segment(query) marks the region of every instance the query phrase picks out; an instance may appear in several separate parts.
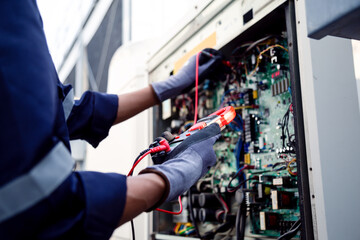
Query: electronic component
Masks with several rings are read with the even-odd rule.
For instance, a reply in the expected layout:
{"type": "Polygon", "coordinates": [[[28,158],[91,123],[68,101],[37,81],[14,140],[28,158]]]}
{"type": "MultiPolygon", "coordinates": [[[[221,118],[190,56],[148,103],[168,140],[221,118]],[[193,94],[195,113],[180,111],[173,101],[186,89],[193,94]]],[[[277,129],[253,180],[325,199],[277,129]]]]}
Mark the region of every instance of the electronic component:
{"type": "Polygon", "coordinates": [[[245,118],[245,142],[249,143],[250,142],[254,141],[256,137],[255,132],[255,116],[253,115],[247,115],[245,118]]]}
{"type": "Polygon", "coordinates": [[[213,207],[211,208],[221,207],[221,205],[217,198],[216,198],[214,194],[210,193],[201,193],[198,198],[199,204],[199,206],[204,208],[205,207],[213,207]]]}
{"type": "Polygon", "coordinates": [[[293,192],[289,192],[273,190],[271,192],[272,205],[272,209],[274,210],[281,209],[290,209],[295,207],[296,202],[293,201],[294,195],[294,193],[293,192]]]}
{"type": "Polygon", "coordinates": [[[248,89],[244,90],[244,92],[243,97],[245,106],[249,106],[253,104],[254,100],[253,93],[254,91],[251,89],[248,89]]]}
{"type": "Polygon", "coordinates": [[[277,213],[269,212],[260,212],[260,230],[268,230],[277,229],[279,226],[279,217],[277,213]]]}

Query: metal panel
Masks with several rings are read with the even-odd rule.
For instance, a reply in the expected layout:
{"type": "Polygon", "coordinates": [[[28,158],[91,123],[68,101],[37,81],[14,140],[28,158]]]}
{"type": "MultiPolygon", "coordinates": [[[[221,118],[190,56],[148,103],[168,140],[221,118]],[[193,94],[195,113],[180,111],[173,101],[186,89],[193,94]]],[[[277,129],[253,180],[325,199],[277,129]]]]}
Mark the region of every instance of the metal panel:
{"type": "Polygon", "coordinates": [[[300,202],[302,225],[301,233],[302,239],[314,239],[314,234],[312,216],[309,184],[308,167],[306,152],[306,145],[304,127],[303,111],[300,76],[299,70],[298,47],[296,32],[295,6],[293,1],[289,1],[286,11],[288,39],[290,69],[292,90],[293,94],[292,95],[294,107],[295,123],[295,132],[297,141],[296,148],[298,172],[298,182],[300,197],[301,195],[300,202]]]}
{"type": "Polygon", "coordinates": [[[307,20],[308,30],[309,36],[316,39],[320,39],[327,35],[337,36],[342,37],[360,40],[360,0],[344,0],[340,1],[336,0],[306,0],[306,7],[308,22],[307,20]]]}
{"type": "Polygon", "coordinates": [[[241,0],[232,1],[226,0],[224,1],[213,1],[213,3],[207,6],[189,23],[184,27],[180,28],[179,32],[163,46],[162,50],[156,53],[149,61],[148,66],[150,74],[150,82],[159,81],[167,78],[174,67],[174,63],[189,51],[195,47],[200,42],[211,34],[215,32],[217,37],[215,48],[219,49],[252,26],[287,0],[241,0]],[[253,18],[244,25],[243,19],[243,15],[247,13],[252,8],[253,18]]]}
{"type": "Polygon", "coordinates": [[[311,181],[310,189],[312,198],[315,234],[315,239],[360,239],[360,230],[358,226],[358,218],[360,211],[358,186],[360,182],[358,175],[360,150],[357,145],[360,132],[360,118],[352,53],[351,40],[327,37],[319,41],[309,39],[306,22],[306,14],[304,2],[296,1],[298,32],[300,73],[302,89],[307,156],[311,181]]]}

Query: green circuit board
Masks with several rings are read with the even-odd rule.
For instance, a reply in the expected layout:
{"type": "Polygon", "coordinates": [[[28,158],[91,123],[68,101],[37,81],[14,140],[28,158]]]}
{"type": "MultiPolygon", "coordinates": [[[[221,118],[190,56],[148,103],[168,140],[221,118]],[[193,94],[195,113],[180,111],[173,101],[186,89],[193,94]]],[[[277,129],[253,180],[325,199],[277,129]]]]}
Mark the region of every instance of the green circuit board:
{"type": "MultiPolygon", "coordinates": [[[[288,67],[288,61],[287,52],[282,51],[283,64],[269,63],[265,63],[264,67],[265,71],[254,74],[251,78],[247,78],[244,85],[253,91],[253,95],[257,95],[254,101],[255,108],[244,109],[242,114],[244,118],[250,118],[249,130],[250,137],[248,143],[248,148],[245,152],[245,156],[244,163],[255,167],[253,169],[245,171],[247,179],[255,179],[249,181],[248,188],[255,191],[247,193],[250,207],[250,233],[270,237],[278,237],[286,232],[300,218],[299,197],[295,167],[296,163],[294,144],[295,139],[294,130],[294,121],[292,113],[292,105],[290,75],[288,67]],[[261,82],[261,88],[258,86],[261,82]]],[[[299,239],[299,234],[294,237],[299,239]]]]}
{"type": "MultiPolygon", "coordinates": [[[[246,205],[246,219],[247,225],[245,233],[247,238],[259,239],[264,238],[277,238],[294,227],[300,218],[299,197],[297,177],[294,124],[294,119],[292,107],[291,83],[286,39],[282,38],[267,40],[232,61],[233,66],[232,73],[227,73],[226,79],[217,81],[207,80],[202,84],[199,94],[199,103],[198,118],[200,119],[226,106],[233,106],[237,114],[233,122],[225,127],[221,132],[222,136],[214,146],[217,162],[194,186],[193,198],[186,200],[192,202],[193,207],[188,207],[187,212],[173,219],[175,228],[174,235],[185,236],[194,236],[194,224],[198,227],[199,233],[203,236],[212,232],[227,221],[233,221],[238,214],[240,206],[236,196],[240,191],[244,196],[244,201],[246,205]],[[211,204],[201,204],[197,199],[204,194],[211,204]],[[218,217],[227,215],[228,220],[218,217]],[[194,212],[191,218],[189,212],[194,212]]],[[[171,133],[180,133],[191,127],[193,116],[194,91],[172,100],[174,126],[179,122],[178,126],[171,129],[171,133]]],[[[219,240],[236,235],[235,227],[230,227],[226,233],[217,233],[219,240]]],[[[297,239],[301,237],[298,232],[293,238],[297,239]]]]}

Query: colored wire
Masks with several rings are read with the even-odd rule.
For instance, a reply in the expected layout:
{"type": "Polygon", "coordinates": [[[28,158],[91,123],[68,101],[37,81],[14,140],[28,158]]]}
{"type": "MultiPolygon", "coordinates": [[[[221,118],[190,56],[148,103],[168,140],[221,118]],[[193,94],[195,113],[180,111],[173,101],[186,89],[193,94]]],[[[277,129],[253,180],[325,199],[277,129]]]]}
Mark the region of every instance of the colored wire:
{"type": "MultiPolygon", "coordinates": [[[[133,165],[127,176],[132,176],[133,172],[135,168],[145,157],[146,156],[150,153],[151,153],[151,149],[150,149],[142,155],[138,157],[138,158],[133,165]]],[[[183,209],[182,201],[180,195],[178,199],[179,201],[180,208],[178,212],[174,212],[161,209],[157,208],[156,210],[161,212],[168,213],[174,215],[178,215],[182,213],[183,209]]]]}
{"type": "Polygon", "coordinates": [[[174,215],[178,215],[182,213],[183,209],[182,201],[181,200],[181,196],[178,197],[179,206],[180,208],[178,212],[174,212],[162,209],[157,208],[156,210],[160,212],[162,212],[174,215]]]}
{"type": "MultiPolygon", "coordinates": [[[[199,57],[201,53],[200,51],[196,56],[196,60],[195,79],[195,108],[194,119],[194,123],[195,125],[197,121],[198,109],[198,90],[199,72],[199,57]]],[[[171,214],[176,215],[178,215],[182,213],[183,207],[181,199],[181,196],[179,196],[179,202],[180,208],[178,212],[174,212],[162,209],[157,208],[156,210],[162,212],[171,214]]]]}
{"type": "Polygon", "coordinates": [[[184,224],[186,225],[182,225],[183,228],[179,231],[178,232],[179,235],[187,235],[191,233],[195,230],[194,227],[195,226],[193,226],[189,223],[184,224]]]}
{"type": "Polygon", "coordinates": [[[260,52],[257,58],[256,64],[254,69],[251,71],[249,75],[246,76],[249,77],[250,77],[256,73],[254,72],[256,72],[259,65],[261,61],[261,56],[265,53],[271,49],[276,47],[279,48],[283,49],[283,50],[287,51],[289,50],[284,47],[284,46],[277,44],[270,46],[264,50],[260,52]]]}
{"type": "Polygon", "coordinates": [[[293,170],[290,165],[291,165],[291,164],[296,162],[296,158],[292,159],[287,165],[287,169],[289,173],[293,176],[297,176],[297,172],[293,172],[292,170],[293,170]]]}
{"type": "Polygon", "coordinates": [[[225,210],[221,211],[216,212],[216,219],[220,222],[221,221],[220,216],[223,214],[225,214],[225,210]]]}
{"type": "MultiPolygon", "coordinates": [[[[223,207],[226,213],[230,212],[229,211],[228,205],[226,203],[222,197],[221,194],[214,193],[215,196],[219,201],[223,207]]],[[[221,164],[221,163],[222,162],[218,161],[214,169],[214,173],[212,174],[211,181],[211,189],[214,191],[215,186],[214,183],[215,174],[216,172],[219,168],[221,164]]]]}
{"type": "Polygon", "coordinates": [[[221,195],[222,194],[215,194],[215,195],[221,203],[226,213],[230,212],[229,211],[229,208],[225,201],[221,195]]]}
{"type": "Polygon", "coordinates": [[[141,156],[133,165],[127,176],[132,176],[133,172],[135,168],[144,158],[146,156],[152,151],[149,150],[141,156]]]}
{"type": "Polygon", "coordinates": [[[173,230],[175,234],[177,234],[179,230],[180,226],[181,228],[181,223],[177,223],[174,228],[173,230]]]}
{"type": "Polygon", "coordinates": [[[241,182],[241,183],[234,187],[231,187],[231,185],[232,181],[236,179],[239,175],[240,177],[240,172],[241,174],[243,170],[246,169],[247,165],[246,165],[242,167],[241,167],[231,179],[229,182],[227,189],[228,192],[235,192],[238,188],[242,187],[240,186],[246,182],[246,181],[241,182]]]}
{"type": "Polygon", "coordinates": [[[301,222],[300,219],[294,223],[293,226],[291,226],[290,230],[279,237],[277,240],[289,240],[294,237],[299,230],[301,226],[301,222]]]}
{"type": "Polygon", "coordinates": [[[198,107],[198,89],[199,73],[199,57],[201,53],[200,51],[196,56],[196,67],[195,72],[196,70],[195,75],[195,108],[194,119],[194,123],[195,125],[197,121],[198,107]]]}
{"type": "Polygon", "coordinates": [[[174,228],[173,230],[176,235],[186,235],[190,234],[195,231],[195,227],[190,223],[184,223],[186,224],[178,223],[177,223],[174,228]]]}
{"type": "Polygon", "coordinates": [[[246,109],[250,108],[254,108],[254,106],[252,105],[248,106],[242,106],[234,107],[235,110],[246,109]]]}
{"type": "Polygon", "coordinates": [[[247,178],[249,179],[244,180],[238,184],[238,185],[234,187],[229,187],[228,185],[227,191],[231,193],[236,191],[243,185],[247,182],[252,180],[256,180],[256,178],[247,178]]]}
{"type": "MultiPolygon", "coordinates": [[[[194,119],[194,123],[195,125],[197,121],[198,107],[198,91],[199,71],[199,57],[201,53],[200,51],[196,56],[195,83],[195,108],[194,119]]],[[[156,210],[162,212],[174,215],[178,215],[182,213],[183,209],[182,201],[181,200],[181,196],[179,196],[178,199],[180,208],[178,212],[174,212],[162,209],[157,208],[156,210]]],[[[140,157],[133,165],[127,176],[132,176],[133,172],[135,168],[144,158],[146,156],[150,153],[151,153],[151,150],[149,150],[140,157]]]]}

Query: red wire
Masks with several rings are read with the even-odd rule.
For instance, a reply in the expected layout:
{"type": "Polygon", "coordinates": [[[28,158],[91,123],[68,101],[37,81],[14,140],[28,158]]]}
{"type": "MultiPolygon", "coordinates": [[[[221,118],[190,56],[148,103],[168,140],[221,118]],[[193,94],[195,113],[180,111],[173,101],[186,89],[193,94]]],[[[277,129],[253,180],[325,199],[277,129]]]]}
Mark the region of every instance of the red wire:
{"type": "MultiPolygon", "coordinates": [[[[199,68],[199,57],[201,53],[202,52],[199,52],[196,57],[196,64],[195,83],[195,110],[194,119],[194,123],[195,125],[197,121],[198,107],[198,88],[199,68]]],[[[156,210],[162,212],[170,214],[177,215],[181,214],[183,210],[183,204],[182,206],[181,196],[179,196],[178,199],[180,208],[178,212],[174,212],[162,209],[157,208],[156,210]]],[[[150,153],[151,153],[151,150],[149,150],[136,161],[129,172],[127,176],[130,176],[135,168],[143,159],[146,156],[150,153]]],[[[222,198],[222,201],[225,205],[227,209],[227,211],[229,211],[227,206],[224,200],[222,198]]]]}
{"type": "Polygon", "coordinates": [[[178,212],[174,212],[162,209],[157,208],[156,210],[162,212],[174,215],[178,215],[182,213],[183,209],[182,201],[181,200],[181,196],[179,196],[178,199],[179,204],[180,208],[178,212]]]}
{"type": "Polygon", "coordinates": [[[151,151],[150,149],[149,151],[148,151],[141,156],[133,165],[127,176],[130,176],[133,172],[133,171],[138,164],[142,161],[144,157],[148,155],[151,151]]]}
{"type": "MultiPolygon", "coordinates": [[[[157,208],[156,210],[162,212],[171,214],[176,215],[178,215],[182,213],[183,209],[182,200],[181,202],[181,197],[180,195],[178,199],[180,207],[180,208],[178,212],[174,212],[161,209],[157,208]]],[[[150,153],[151,153],[151,150],[148,151],[141,156],[134,164],[129,172],[127,176],[131,176],[131,175],[133,172],[135,168],[145,157],[146,156],[150,153]]]]}
{"type": "Polygon", "coordinates": [[[195,125],[197,121],[198,107],[198,86],[199,70],[199,57],[201,53],[200,51],[196,56],[196,65],[195,82],[195,110],[194,119],[194,123],[195,125]]]}
{"type": "Polygon", "coordinates": [[[229,210],[228,206],[220,194],[218,195],[220,200],[221,201],[223,206],[225,207],[225,211],[228,212],[229,212],[229,210]]]}
{"type": "MultiPolygon", "coordinates": [[[[195,108],[194,119],[194,123],[195,125],[197,121],[198,109],[198,91],[199,65],[199,57],[201,53],[200,51],[196,56],[196,60],[195,85],[195,108]]],[[[162,212],[170,214],[177,215],[181,214],[183,210],[183,204],[182,206],[181,196],[179,196],[178,199],[179,204],[180,208],[178,212],[167,211],[167,210],[157,208],[156,210],[162,212]]],[[[222,200],[226,207],[228,212],[228,208],[225,202],[222,200]]]]}

